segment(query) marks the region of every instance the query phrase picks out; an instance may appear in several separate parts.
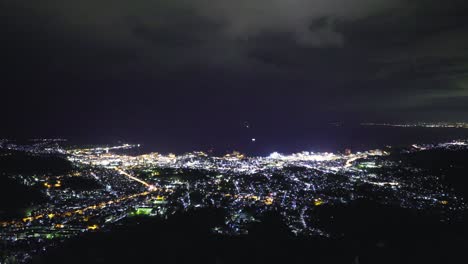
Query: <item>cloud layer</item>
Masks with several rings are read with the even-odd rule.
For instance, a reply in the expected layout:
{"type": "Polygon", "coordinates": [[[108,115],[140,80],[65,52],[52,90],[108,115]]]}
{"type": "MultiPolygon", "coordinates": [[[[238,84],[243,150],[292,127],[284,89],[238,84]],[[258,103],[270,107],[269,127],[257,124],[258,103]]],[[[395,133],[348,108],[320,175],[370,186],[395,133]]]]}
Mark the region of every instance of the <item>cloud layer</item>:
{"type": "MultiPolygon", "coordinates": [[[[52,83],[58,78],[111,82],[116,79],[147,80],[148,86],[161,87],[160,78],[186,79],[197,83],[180,89],[201,89],[200,97],[221,90],[227,87],[252,94],[252,101],[263,99],[264,94],[271,95],[273,101],[282,101],[281,90],[288,90],[298,102],[294,107],[301,108],[311,98],[320,98],[318,104],[323,103],[323,108],[342,108],[346,111],[356,109],[372,109],[380,105],[385,113],[389,108],[428,107],[443,108],[445,103],[456,101],[461,105],[467,100],[468,42],[468,6],[465,1],[417,0],[412,1],[394,0],[150,0],[131,1],[125,0],[102,0],[60,1],[6,0],[0,6],[4,15],[0,20],[11,26],[4,39],[12,41],[4,51],[19,72],[27,71],[30,76],[52,83]],[[210,84],[201,80],[215,78],[210,84]]],[[[98,84],[98,89],[107,90],[114,86],[98,84]]],[[[191,90],[183,93],[194,95],[191,90]]]]}
{"type": "Polygon", "coordinates": [[[342,35],[334,29],[336,21],[350,21],[372,15],[392,7],[398,6],[398,0],[356,0],[352,1],[346,0],[241,0],[237,1],[221,0],[203,0],[196,3],[195,7],[202,15],[225,23],[227,34],[237,38],[246,38],[255,36],[261,33],[270,33],[285,32],[292,33],[296,40],[302,44],[315,46],[330,45],[341,45],[343,41],[342,35]]]}
{"type": "Polygon", "coordinates": [[[402,6],[402,1],[398,0],[239,0],[235,1],[227,0],[200,0],[196,1],[182,0],[147,0],[137,1],[115,0],[97,0],[67,1],[45,0],[40,2],[24,0],[22,1],[11,1],[14,5],[34,10],[38,13],[54,17],[60,22],[73,26],[87,26],[94,27],[98,30],[106,28],[112,32],[125,30],[125,24],[130,20],[134,19],[156,26],[169,25],[175,21],[184,20],[191,16],[197,16],[221,25],[224,33],[233,38],[246,38],[267,32],[288,32],[293,34],[299,42],[312,45],[333,45],[342,43],[342,36],[336,31],[334,24],[338,21],[350,21],[370,16],[389,9],[402,6]]]}

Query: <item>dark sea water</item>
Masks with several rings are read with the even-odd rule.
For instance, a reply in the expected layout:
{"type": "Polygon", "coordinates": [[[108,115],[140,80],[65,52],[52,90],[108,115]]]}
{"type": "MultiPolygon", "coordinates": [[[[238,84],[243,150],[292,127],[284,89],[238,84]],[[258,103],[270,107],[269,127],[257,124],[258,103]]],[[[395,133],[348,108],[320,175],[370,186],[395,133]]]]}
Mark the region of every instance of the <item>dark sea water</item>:
{"type": "Polygon", "coordinates": [[[225,137],[221,135],[208,138],[201,136],[176,139],[176,143],[171,147],[171,142],[161,142],[156,139],[146,138],[134,143],[142,143],[141,152],[181,153],[196,150],[211,151],[215,154],[224,154],[235,150],[252,155],[264,156],[276,151],[282,153],[293,153],[303,151],[328,152],[339,152],[349,148],[354,152],[377,148],[405,146],[418,143],[435,143],[446,142],[459,139],[468,139],[468,129],[442,128],[410,128],[375,126],[328,126],[295,132],[292,127],[290,132],[262,131],[251,132],[247,133],[243,132],[231,137],[225,137]],[[254,143],[251,138],[255,138],[254,143]]]}

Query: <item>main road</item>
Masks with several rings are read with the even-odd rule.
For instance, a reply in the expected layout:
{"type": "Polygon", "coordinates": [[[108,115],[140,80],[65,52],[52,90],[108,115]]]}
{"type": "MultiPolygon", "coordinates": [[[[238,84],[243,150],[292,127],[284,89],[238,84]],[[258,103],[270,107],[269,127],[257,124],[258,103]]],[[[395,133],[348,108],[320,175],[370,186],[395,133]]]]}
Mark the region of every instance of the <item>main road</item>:
{"type": "Polygon", "coordinates": [[[117,167],[116,168],[116,169],[120,174],[125,176],[134,181],[136,181],[151,189],[152,188],[154,188],[154,186],[140,179],[133,176],[121,169],[117,167]]]}

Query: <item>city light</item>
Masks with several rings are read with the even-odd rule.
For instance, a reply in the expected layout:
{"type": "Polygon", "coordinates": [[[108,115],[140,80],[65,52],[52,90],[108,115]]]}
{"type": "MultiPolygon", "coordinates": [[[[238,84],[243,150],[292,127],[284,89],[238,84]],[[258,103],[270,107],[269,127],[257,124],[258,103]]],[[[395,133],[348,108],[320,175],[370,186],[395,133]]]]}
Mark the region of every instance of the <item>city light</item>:
{"type": "MultiPolygon", "coordinates": [[[[389,150],[374,149],[369,151],[336,153],[305,151],[289,154],[274,152],[267,156],[250,156],[237,152],[230,153],[223,156],[212,156],[202,152],[191,152],[179,155],[173,154],[147,153],[140,155],[127,155],[121,150],[130,150],[139,146],[125,144],[118,146],[57,149],[52,153],[53,148],[21,147],[22,151],[37,153],[64,155],[78,171],[73,171],[66,175],[21,176],[21,181],[31,186],[39,186],[51,201],[30,210],[28,215],[20,219],[1,222],[2,230],[0,237],[8,241],[23,239],[34,241],[39,238],[71,237],[87,231],[104,230],[109,226],[130,216],[166,217],[177,212],[203,208],[221,208],[226,211],[225,225],[216,227],[216,233],[231,235],[246,234],[249,223],[257,221],[265,212],[273,210],[281,212],[287,225],[293,234],[329,237],[331,233],[316,226],[313,208],[341,205],[352,203],[357,197],[364,198],[373,193],[383,194],[384,199],[377,202],[395,204],[403,208],[414,208],[418,210],[447,210],[457,213],[467,209],[465,202],[454,194],[436,178],[415,167],[392,160],[389,150]],[[95,189],[83,191],[75,190],[66,184],[69,179],[92,181],[96,183],[95,189]],[[38,236],[29,234],[38,228],[45,231],[38,236]],[[50,233],[59,230],[62,234],[50,233]]],[[[467,141],[459,140],[434,144],[413,144],[401,150],[402,153],[413,153],[435,149],[454,150],[468,148],[467,141]]]]}

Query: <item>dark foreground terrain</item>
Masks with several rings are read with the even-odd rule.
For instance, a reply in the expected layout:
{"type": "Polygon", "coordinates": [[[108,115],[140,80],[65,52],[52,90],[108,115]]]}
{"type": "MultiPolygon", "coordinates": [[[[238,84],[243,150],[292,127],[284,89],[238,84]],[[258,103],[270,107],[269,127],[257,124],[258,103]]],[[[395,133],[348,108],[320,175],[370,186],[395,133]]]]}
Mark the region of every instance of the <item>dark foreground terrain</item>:
{"type": "Polygon", "coordinates": [[[430,217],[405,210],[380,207],[374,204],[359,201],[347,208],[324,208],[322,214],[333,214],[334,219],[330,225],[335,231],[341,232],[344,236],[340,238],[328,239],[291,236],[279,217],[273,213],[266,215],[262,223],[252,225],[248,236],[230,237],[223,237],[212,235],[209,228],[222,221],[222,212],[217,210],[204,210],[182,215],[174,215],[167,221],[148,218],[135,218],[113,228],[112,232],[86,234],[82,237],[67,242],[36,259],[35,263],[257,263],[466,263],[468,245],[466,237],[466,223],[460,222],[450,225],[444,224],[430,217]]]}

